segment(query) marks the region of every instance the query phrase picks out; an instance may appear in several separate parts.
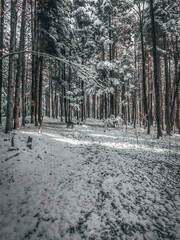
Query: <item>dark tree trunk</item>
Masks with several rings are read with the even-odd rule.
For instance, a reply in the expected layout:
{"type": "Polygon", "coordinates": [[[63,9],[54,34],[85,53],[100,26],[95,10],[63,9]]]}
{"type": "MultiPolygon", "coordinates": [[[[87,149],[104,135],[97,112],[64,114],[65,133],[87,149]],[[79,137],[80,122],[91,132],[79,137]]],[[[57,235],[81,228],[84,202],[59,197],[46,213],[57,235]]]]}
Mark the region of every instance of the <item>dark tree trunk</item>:
{"type": "MultiPolygon", "coordinates": [[[[22,98],[22,126],[25,126],[26,108],[26,104],[25,97],[26,93],[25,86],[25,56],[23,52],[22,55],[22,76],[21,74],[22,88],[21,96],[22,98]]],[[[24,34],[25,35],[26,19],[26,8],[27,0],[23,0],[23,6],[22,21],[24,24],[23,23],[22,36],[22,48],[24,51],[25,47],[25,38],[24,34]]]]}
{"type": "Polygon", "coordinates": [[[173,126],[174,118],[174,111],[176,99],[178,94],[178,90],[180,81],[180,65],[178,70],[178,45],[177,41],[178,41],[176,38],[176,50],[174,54],[175,70],[175,79],[174,77],[175,81],[174,79],[175,84],[175,88],[174,93],[172,98],[171,111],[170,118],[171,116],[170,123],[171,121],[171,126],[173,126]]]}
{"type": "Polygon", "coordinates": [[[16,79],[15,98],[15,104],[14,111],[15,115],[14,124],[14,129],[18,128],[19,127],[19,123],[20,103],[20,82],[22,82],[22,125],[25,126],[25,86],[24,82],[25,76],[25,60],[23,50],[24,52],[25,42],[25,27],[26,23],[25,19],[26,7],[26,0],[23,0],[22,7],[22,13],[21,26],[20,37],[19,50],[21,53],[19,54],[17,70],[16,79]]]}
{"type": "Polygon", "coordinates": [[[36,58],[35,71],[36,69],[35,74],[35,126],[38,126],[39,116],[39,88],[40,72],[40,58],[38,57],[36,58]]]}
{"type": "Polygon", "coordinates": [[[109,118],[108,117],[108,111],[107,106],[108,106],[107,102],[107,98],[108,98],[107,94],[105,93],[104,97],[105,99],[105,119],[109,118]]]}
{"type": "MultiPolygon", "coordinates": [[[[32,53],[32,77],[31,94],[31,123],[34,123],[35,106],[35,57],[32,53]]],[[[36,20],[37,22],[36,15],[35,4],[33,4],[33,0],[31,0],[31,25],[32,41],[32,51],[35,51],[36,35],[36,28],[35,30],[36,24],[36,20]]]]}
{"type": "Polygon", "coordinates": [[[123,120],[124,120],[125,123],[126,119],[126,114],[125,99],[125,83],[123,83],[122,88],[121,97],[122,107],[121,111],[123,120]]]}
{"type": "Polygon", "coordinates": [[[54,105],[54,91],[53,80],[51,77],[51,102],[52,114],[53,120],[55,118],[54,105]]]}
{"type": "Polygon", "coordinates": [[[61,86],[61,99],[60,97],[61,101],[61,122],[63,122],[64,112],[64,86],[61,86]]]}
{"type": "MultiPolygon", "coordinates": [[[[35,58],[35,93],[35,126],[38,126],[39,118],[39,90],[40,72],[40,57],[38,54],[35,58]]],[[[39,17],[40,6],[39,5],[39,0],[35,0],[35,21],[34,26],[35,24],[35,32],[34,30],[35,37],[35,46],[36,52],[38,52],[40,51],[42,46],[40,45],[42,44],[41,42],[40,25],[41,25],[39,17]]]]}
{"type": "Polygon", "coordinates": [[[49,69],[48,67],[49,73],[49,91],[48,95],[49,93],[48,97],[49,95],[49,100],[48,105],[49,115],[48,115],[50,119],[51,115],[51,87],[52,75],[51,77],[52,73],[51,66],[51,62],[49,59],[49,69]]]}
{"type": "MultiPolygon", "coordinates": [[[[68,103],[68,107],[69,105],[68,110],[68,122],[71,122],[72,120],[71,105],[70,106],[71,102],[69,98],[68,103]]],[[[71,77],[72,73],[71,68],[69,65],[69,70],[68,85],[69,91],[71,91],[71,79],[72,75],[71,77]]],[[[71,57],[71,52],[70,55],[71,57]]]]}
{"type": "MultiPolygon", "coordinates": [[[[112,93],[110,93],[110,115],[114,115],[114,94],[112,93]]],[[[111,11],[109,14],[109,39],[111,42],[112,38],[112,34],[111,23],[111,11]]],[[[111,63],[112,59],[112,51],[113,53],[112,48],[112,43],[110,43],[109,46],[109,60],[111,63]]],[[[110,72],[110,76],[112,79],[113,75],[113,73],[111,70],[110,72]]]]}
{"type": "Polygon", "coordinates": [[[154,15],[153,0],[149,0],[150,4],[151,23],[152,27],[152,32],[153,48],[153,52],[154,70],[154,80],[155,90],[156,108],[156,114],[157,132],[157,137],[158,139],[161,135],[162,136],[161,122],[160,107],[160,100],[159,85],[158,80],[157,63],[157,57],[156,40],[156,31],[155,26],[154,15]]]}
{"type": "Polygon", "coordinates": [[[56,83],[55,92],[55,117],[58,118],[58,102],[57,89],[57,85],[56,83]]]}
{"type": "Polygon", "coordinates": [[[3,74],[3,62],[1,58],[3,54],[3,44],[4,28],[4,0],[1,0],[0,18],[0,124],[2,124],[2,90],[3,74]]]}
{"type": "MultiPolygon", "coordinates": [[[[67,105],[66,92],[66,88],[67,87],[63,86],[63,92],[64,106],[64,111],[65,119],[65,123],[67,123],[67,105]]],[[[63,79],[65,83],[66,80],[66,67],[64,64],[63,75],[63,79]]]]}
{"type": "Polygon", "coordinates": [[[146,91],[146,67],[145,56],[144,45],[143,28],[143,23],[141,19],[140,21],[140,26],[141,42],[141,46],[142,62],[142,77],[143,93],[143,98],[144,114],[144,118],[145,122],[144,124],[148,126],[147,133],[148,134],[150,134],[150,125],[148,111],[148,107],[146,91]]]}
{"type": "MultiPolygon", "coordinates": [[[[133,123],[133,127],[136,128],[136,90],[134,90],[132,98],[133,102],[132,118],[133,123]]],[[[135,62],[134,63],[136,71],[137,69],[137,61],[136,46],[136,39],[134,43],[134,48],[135,62]]],[[[136,87],[136,82],[135,85],[136,87]]]]}
{"type": "Polygon", "coordinates": [[[177,123],[177,127],[179,131],[180,134],[180,99],[178,93],[177,95],[177,115],[176,119],[177,123]]]}
{"type": "Polygon", "coordinates": [[[94,93],[93,98],[93,116],[95,119],[96,115],[96,95],[94,93]]]}
{"type": "Polygon", "coordinates": [[[40,57],[40,67],[39,82],[39,110],[38,108],[39,112],[39,118],[38,120],[40,124],[42,119],[43,119],[43,114],[42,103],[42,99],[43,83],[43,57],[40,57]]]}
{"type": "Polygon", "coordinates": [[[169,86],[168,69],[167,52],[167,43],[166,36],[164,33],[163,40],[164,49],[166,52],[164,56],[164,59],[165,73],[166,88],[165,103],[165,115],[166,131],[169,136],[171,131],[170,124],[170,115],[169,110],[170,106],[169,99],[169,86]]]}
{"type": "MultiPolygon", "coordinates": [[[[11,131],[13,128],[13,98],[14,80],[14,55],[12,54],[10,54],[9,59],[9,66],[8,81],[8,85],[7,104],[7,110],[6,123],[6,127],[5,132],[11,131]]],[[[10,51],[8,52],[12,53],[14,52],[16,45],[16,34],[17,16],[17,0],[12,0],[11,3],[11,23],[10,30],[11,28],[10,37],[10,51]]]]}
{"type": "Polygon", "coordinates": [[[82,98],[81,111],[81,121],[83,122],[85,118],[84,114],[85,110],[84,112],[85,105],[84,102],[85,104],[84,99],[84,83],[82,80],[81,82],[82,96],[83,100],[82,98]]]}
{"type": "Polygon", "coordinates": [[[19,115],[20,111],[19,107],[20,103],[20,76],[22,69],[20,63],[20,61],[22,65],[22,63],[20,59],[21,58],[19,55],[19,58],[17,62],[18,66],[17,67],[16,82],[15,91],[15,100],[14,115],[15,119],[14,117],[14,129],[20,128],[19,127],[19,115]]]}

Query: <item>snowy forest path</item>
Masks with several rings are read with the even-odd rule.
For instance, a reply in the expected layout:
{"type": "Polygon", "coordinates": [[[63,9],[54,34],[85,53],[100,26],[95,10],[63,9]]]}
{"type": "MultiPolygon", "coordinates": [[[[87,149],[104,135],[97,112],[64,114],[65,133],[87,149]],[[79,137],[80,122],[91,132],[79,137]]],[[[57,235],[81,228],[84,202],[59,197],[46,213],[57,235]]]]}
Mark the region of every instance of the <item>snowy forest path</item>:
{"type": "Polygon", "coordinates": [[[104,132],[104,129],[97,124],[75,125],[74,129],[69,129],[57,120],[44,119],[42,134],[38,134],[36,128],[29,124],[26,128],[13,132],[16,150],[9,151],[9,138],[1,132],[1,174],[0,189],[1,193],[0,208],[0,233],[3,240],[26,239],[69,240],[92,239],[96,240],[123,239],[179,239],[180,233],[179,210],[180,212],[179,193],[179,179],[180,139],[178,135],[167,139],[157,140],[140,132],[131,132],[123,129],[119,130],[115,129],[104,132]],[[26,143],[28,136],[32,136],[32,149],[27,148],[26,143]]]}

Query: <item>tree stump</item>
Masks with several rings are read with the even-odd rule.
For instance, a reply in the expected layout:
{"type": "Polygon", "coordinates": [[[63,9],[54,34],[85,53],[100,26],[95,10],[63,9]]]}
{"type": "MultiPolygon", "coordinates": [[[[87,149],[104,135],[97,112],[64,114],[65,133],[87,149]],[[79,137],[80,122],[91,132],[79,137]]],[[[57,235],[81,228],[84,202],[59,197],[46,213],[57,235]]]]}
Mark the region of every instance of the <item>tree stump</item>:
{"type": "Polygon", "coordinates": [[[27,147],[30,149],[32,149],[32,137],[28,136],[27,143],[27,147]]]}

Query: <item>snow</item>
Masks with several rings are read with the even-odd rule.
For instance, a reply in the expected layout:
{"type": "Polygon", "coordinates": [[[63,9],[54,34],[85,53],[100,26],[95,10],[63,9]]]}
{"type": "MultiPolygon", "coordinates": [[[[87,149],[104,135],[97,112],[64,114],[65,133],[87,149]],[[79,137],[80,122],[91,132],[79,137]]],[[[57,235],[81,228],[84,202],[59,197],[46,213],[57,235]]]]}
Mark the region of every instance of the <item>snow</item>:
{"type": "Polygon", "coordinates": [[[99,19],[95,20],[94,25],[94,26],[98,26],[102,25],[102,23],[99,19]]]}
{"type": "Polygon", "coordinates": [[[38,135],[38,129],[30,124],[8,134],[3,134],[3,127],[0,128],[0,234],[0,240],[29,239],[36,240],[40,239],[45,240],[68,240],[93,239],[97,240],[120,239],[146,239],[150,240],[163,239],[180,239],[180,193],[179,189],[180,159],[180,135],[164,136],[159,140],[155,139],[156,133],[147,136],[141,128],[134,130],[129,125],[127,131],[123,125],[118,129],[110,128],[104,132],[103,122],[99,120],[88,119],[82,126],[75,125],[74,129],[68,129],[57,119],[44,118],[43,133],[38,135]],[[28,136],[32,136],[32,150],[26,146],[28,136]],[[11,139],[14,135],[15,146],[11,148],[11,139]]]}

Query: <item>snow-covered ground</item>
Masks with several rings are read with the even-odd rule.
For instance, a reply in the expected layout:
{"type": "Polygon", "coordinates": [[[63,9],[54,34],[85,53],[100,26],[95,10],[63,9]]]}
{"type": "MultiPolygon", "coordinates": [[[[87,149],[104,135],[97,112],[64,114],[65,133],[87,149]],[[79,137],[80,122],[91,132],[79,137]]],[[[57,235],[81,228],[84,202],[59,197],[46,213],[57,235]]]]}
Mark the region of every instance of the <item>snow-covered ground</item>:
{"type": "Polygon", "coordinates": [[[25,239],[40,240],[79,240],[83,239],[92,240],[154,240],[163,239],[170,240],[180,239],[180,135],[167,136],[158,140],[152,135],[148,136],[142,130],[124,129],[111,129],[105,132],[100,122],[88,120],[86,125],[76,126],[72,129],[67,129],[59,120],[45,119],[42,134],[38,134],[38,129],[28,123],[26,128],[22,128],[9,134],[3,134],[3,127],[0,128],[0,240],[21,240],[25,239]],[[28,136],[32,137],[32,149],[27,147],[28,136]],[[11,147],[11,139],[14,134],[15,147],[11,147]]]}

